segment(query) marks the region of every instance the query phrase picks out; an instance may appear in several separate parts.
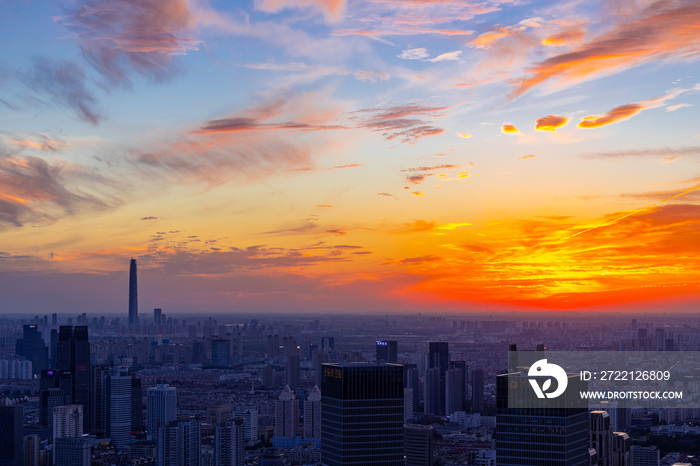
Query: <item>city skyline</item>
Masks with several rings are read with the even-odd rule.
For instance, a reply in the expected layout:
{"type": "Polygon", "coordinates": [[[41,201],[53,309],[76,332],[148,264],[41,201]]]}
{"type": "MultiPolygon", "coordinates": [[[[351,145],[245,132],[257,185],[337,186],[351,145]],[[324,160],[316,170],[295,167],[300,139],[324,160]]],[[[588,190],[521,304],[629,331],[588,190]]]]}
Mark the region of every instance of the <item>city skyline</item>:
{"type": "Polygon", "coordinates": [[[531,2],[524,0],[430,1],[254,0],[233,4],[179,0],[75,0],[64,4],[19,2],[8,7],[0,22],[0,40],[15,44],[0,51],[0,290],[3,314],[73,313],[127,314],[128,261],[133,257],[139,265],[139,301],[143,316],[160,307],[169,315],[203,311],[210,313],[438,312],[491,313],[547,311],[695,312],[700,294],[700,157],[699,106],[700,8],[695,1],[531,2]]]}

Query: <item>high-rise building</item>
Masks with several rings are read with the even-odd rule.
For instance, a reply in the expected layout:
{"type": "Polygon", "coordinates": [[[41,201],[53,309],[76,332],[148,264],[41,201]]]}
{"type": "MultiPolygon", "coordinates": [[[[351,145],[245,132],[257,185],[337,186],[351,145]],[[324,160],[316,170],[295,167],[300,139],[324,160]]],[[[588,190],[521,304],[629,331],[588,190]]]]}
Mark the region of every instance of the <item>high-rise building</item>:
{"type": "Polygon", "coordinates": [[[286,383],[291,389],[296,389],[300,387],[300,358],[299,354],[293,354],[288,356],[285,368],[286,383]]]}
{"type": "Polygon", "coordinates": [[[140,378],[132,376],[131,403],[131,433],[143,432],[143,393],[142,382],[140,378]]]}
{"type": "Polygon", "coordinates": [[[43,370],[49,368],[49,351],[42,337],[41,333],[38,329],[37,325],[23,325],[23,338],[17,339],[16,343],[15,354],[23,357],[32,362],[32,367],[33,373],[38,374],[43,370]]]}
{"type": "Polygon", "coordinates": [[[57,406],[67,405],[72,403],[72,383],[73,377],[71,371],[49,370],[43,370],[41,374],[40,383],[40,424],[45,431],[41,436],[45,438],[50,438],[53,430],[52,426],[53,418],[53,408],[57,406]]]}
{"type": "Polygon", "coordinates": [[[618,432],[613,432],[613,455],[612,466],[632,466],[631,459],[630,445],[631,445],[630,439],[628,433],[618,432]]]}
{"type": "Polygon", "coordinates": [[[258,437],[258,410],[248,408],[248,409],[237,411],[234,413],[233,417],[243,418],[244,422],[244,438],[245,442],[257,441],[258,437]]]}
{"type": "Polygon", "coordinates": [[[323,364],[330,361],[328,352],[320,350],[316,350],[313,354],[313,359],[315,379],[315,385],[321,387],[322,383],[322,368],[323,364]]]}
{"type": "Polygon", "coordinates": [[[0,406],[0,466],[24,466],[23,429],[23,406],[0,406]]]}
{"type": "MultiPolygon", "coordinates": [[[[497,466],[515,465],[524,466],[539,466],[543,464],[550,466],[588,466],[590,461],[588,439],[588,412],[586,408],[575,408],[567,407],[567,398],[566,393],[557,398],[546,401],[556,406],[531,406],[519,408],[509,408],[509,388],[517,391],[519,386],[529,394],[532,390],[525,373],[510,373],[497,376],[497,414],[495,435],[497,466]]],[[[572,388],[579,383],[578,375],[570,376],[568,384],[572,388]]]]}
{"type": "Polygon", "coordinates": [[[201,462],[201,422],[193,420],[187,420],[178,422],[172,421],[158,428],[158,434],[153,438],[157,440],[157,462],[158,466],[200,466],[201,462]]]}
{"type": "Polygon", "coordinates": [[[405,466],[433,466],[433,427],[425,425],[406,425],[404,428],[404,438],[405,466]]]}
{"type": "Polygon", "coordinates": [[[660,466],[660,452],[657,447],[653,446],[648,447],[637,445],[630,446],[631,460],[632,465],[637,466],[660,466]]]}
{"type": "Polygon", "coordinates": [[[450,415],[455,412],[463,410],[464,392],[465,387],[463,370],[460,368],[451,368],[446,373],[446,378],[445,387],[446,391],[445,396],[446,414],[450,415]]]}
{"type": "Polygon", "coordinates": [[[41,441],[38,435],[33,434],[24,437],[24,462],[25,466],[39,466],[40,464],[41,441]]]}
{"type": "Polygon", "coordinates": [[[162,308],[154,308],[154,324],[156,327],[156,329],[160,329],[161,326],[162,308]]]}
{"type": "Polygon", "coordinates": [[[437,395],[438,409],[434,409],[430,412],[443,414],[446,412],[445,407],[445,381],[446,373],[449,368],[449,346],[448,342],[429,342],[428,365],[428,369],[439,368],[439,387],[437,395]]]}
{"type": "Polygon", "coordinates": [[[279,397],[275,402],[275,413],[274,440],[276,446],[288,439],[292,439],[299,434],[299,401],[289,386],[285,386],[279,397]]]}
{"type": "Polygon", "coordinates": [[[484,405],[484,373],[483,369],[474,369],[471,373],[472,403],[472,411],[475,413],[483,413],[484,405]]]}
{"type": "Polygon", "coordinates": [[[331,466],[348,465],[369,465],[404,466],[404,447],[403,443],[404,429],[403,369],[401,365],[381,363],[333,363],[323,365],[323,371],[321,413],[321,457],[323,465],[331,466]]]}
{"type": "Polygon", "coordinates": [[[215,436],[215,462],[216,466],[244,466],[244,448],[245,444],[244,437],[244,420],[241,418],[235,418],[216,427],[215,436]]]}
{"type": "Polygon", "coordinates": [[[127,367],[118,367],[112,369],[110,373],[106,378],[105,391],[106,410],[105,415],[106,436],[110,438],[113,445],[118,449],[122,449],[131,443],[132,421],[132,378],[127,367]]]}
{"type": "Polygon", "coordinates": [[[412,421],[414,417],[414,411],[413,407],[414,397],[414,390],[409,388],[404,388],[404,422],[407,423],[412,421]]]}
{"type": "Polygon", "coordinates": [[[64,437],[56,440],[54,450],[54,466],[91,466],[91,444],[90,437],[80,437],[64,437]]]}
{"type": "Polygon", "coordinates": [[[611,419],[607,411],[591,411],[589,414],[589,426],[588,430],[589,438],[589,448],[595,449],[597,456],[597,466],[612,466],[613,450],[612,451],[613,443],[613,432],[611,428],[611,419]]]}
{"type": "Polygon", "coordinates": [[[105,383],[106,377],[109,373],[109,367],[104,365],[92,365],[90,371],[90,408],[89,413],[90,417],[89,422],[89,432],[97,434],[104,433],[105,427],[105,383]]]}
{"type": "Polygon", "coordinates": [[[138,323],[138,306],[137,283],[137,265],[136,260],[132,258],[130,262],[129,287],[129,325],[134,325],[138,323]]]}
{"type": "Polygon", "coordinates": [[[167,384],[160,384],[155,387],[147,389],[147,439],[153,439],[157,438],[159,428],[176,419],[177,415],[177,392],[175,387],[171,387],[167,384]]]}
{"type": "Polygon", "coordinates": [[[440,379],[440,369],[436,367],[436,368],[427,369],[425,378],[424,389],[425,398],[424,401],[424,412],[427,414],[440,414],[440,407],[441,393],[445,392],[441,390],[440,379]]]}
{"type": "Polygon", "coordinates": [[[57,347],[57,365],[56,369],[64,371],[70,371],[72,377],[71,384],[71,403],[83,405],[83,419],[90,419],[90,346],[87,326],[61,326],[59,332],[59,337],[57,347]]]}
{"type": "Polygon", "coordinates": [[[384,341],[376,340],[376,358],[377,362],[384,362],[396,364],[398,361],[398,341],[384,341]]]}
{"type": "Polygon", "coordinates": [[[314,386],[304,403],[303,430],[303,437],[306,439],[316,439],[320,441],[321,435],[321,403],[322,397],[318,386],[314,386]]]}
{"type": "Polygon", "coordinates": [[[81,437],[83,434],[83,409],[82,405],[66,405],[62,406],[57,406],[53,408],[53,419],[52,428],[53,436],[54,443],[57,438],[71,437],[81,437]]]}
{"type": "Polygon", "coordinates": [[[230,342],[226,339],[220,338],[211,340],[211,364],[214,366],[225,367],[229,367],[230,346],[230,342]]]}

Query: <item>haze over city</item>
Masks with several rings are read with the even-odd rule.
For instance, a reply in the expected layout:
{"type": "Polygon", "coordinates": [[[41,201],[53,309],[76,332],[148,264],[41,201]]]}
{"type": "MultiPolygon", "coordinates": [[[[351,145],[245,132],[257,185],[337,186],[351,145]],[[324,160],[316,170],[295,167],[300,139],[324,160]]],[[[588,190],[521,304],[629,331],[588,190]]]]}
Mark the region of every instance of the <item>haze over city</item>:
{"type": "Polygon", "coordinates": [[[570,311],[688,312],[697,309],[699,276],[698,67],[700,10],[696,1],[422,1],[264,0],[237,2],[168,0],[130,0],[5,3],[0,28],[0,110],[0,291],[4,313],[84,312],[122,313],[130,257],[138,259],[142,306],[177,312],[429,312],[570,311]]]}

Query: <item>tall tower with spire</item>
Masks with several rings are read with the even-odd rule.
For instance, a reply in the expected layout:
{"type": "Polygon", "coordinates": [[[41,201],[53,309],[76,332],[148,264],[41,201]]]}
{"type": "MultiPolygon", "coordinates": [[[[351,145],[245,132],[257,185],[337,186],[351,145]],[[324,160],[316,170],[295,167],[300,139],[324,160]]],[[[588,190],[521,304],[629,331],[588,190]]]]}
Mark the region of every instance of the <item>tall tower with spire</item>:
{"type": "Polygon", "coordinates": [[[138,323],[138,307],[137,284],[137,269],[136,260],[132,258],[130,262],[129,289],[129,325],[133,325],[138,323]]]}

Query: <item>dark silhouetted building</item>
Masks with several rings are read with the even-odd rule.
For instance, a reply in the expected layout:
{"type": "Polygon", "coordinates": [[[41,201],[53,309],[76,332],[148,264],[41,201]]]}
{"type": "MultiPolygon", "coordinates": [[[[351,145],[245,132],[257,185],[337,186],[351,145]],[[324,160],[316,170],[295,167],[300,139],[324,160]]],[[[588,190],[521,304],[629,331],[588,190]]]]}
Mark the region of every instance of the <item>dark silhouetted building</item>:
{"type": "Polygon", "coordinates": [[[589,414],[589,427],[588,431],[589,437],[589,448],[595,449],[598,460],[596,464],[599,466],[612,466],[613,454],[612,448],[613,446],[613,432],[611,428],[611,419],[609,415],[606,411],[591,411],[589,414]]]}
{"type": "Polygon", "coordinates": [[[20,406],[0,406],[0,466],[24,466],[23,414],[23,408],[20,406]]]}
{"type": "Polygon", "coordinates": [[[398,361],[398,341],[381,341],[377,340],[376,343],[376,358],[377,362],[384,362],[396,364],[398,361]]]}
{"type": "Polygon", "coordinates": [[[244,452],[245,443],[244,436],[244,419],[240,418],[235,418],[216,427],[215,436],[215,457],[216,465],[237,466],[243,466],[245,457],[244,452]]]}
{"type": "Polygon", "coordinates": [[[175,421],[177,417],[177,391],[175,387],[171,387],[167,384],[162,384],[147,389],[147,437],[155,440],[158,436],[158,429],[172,421],[175,421]]]}
{"type": "Polygon", "coordinates": [[[23,338],[17,340],[16,343],[15,353],[32,362],[32,370],[34,374],[40,374],[42,370],[49,368],[49,354],[48,349],[36,325],[23,325],[23,338]]]}
{"type": "MultiPolygon", "coordinates": [[[[526,393],[533,398],[532,389],[525,374],[519,373],[497,375],[497,412],[495,442],[496,446],[496,466],[528,466],[588,466],[590,461],[588,434],[588,408],[568,407],[566,393],[554,399],[548,399],[545,406],[528,398],[522,403],[522,407],[508,407],[509,389],[526,393]]],[[[569,377],[570,390],[581,386],[577,375],[569,377]]]]}
{"type": "Polygon", "coordinates": [[[211,342],[211,365],[214,366],[225,367],[229,366],[230,345],[229,340],[225,339],[213,339],[211,342]]]}
{"type": "Polygon", "coordinates": [[[88,337],[88,326],[61,326],[60,328],[57,349],[57,365],[56,369],[64,371],[70,371],[72,375],[71,390],[71,404],[79,404],[83,406],[83,411],[84,419],[91,419],[90,406],[90,345],[88,337]]]}
{"type": "Polygon", "coordinates": [[[471,379],[472,393],[472,411],[475,413],[482,413],[484,408],[484,373],[483,369],[476,369],[471,372],[472,381],[471,379]]]}
{"type": "Polygon", "coordinates": [[[289,387],[293,389],[296,389],[300,387],[300,356],[297,354],[293,354],[288,357],[286,362],[285,369],[286,382],[289,387]]]}
{"type": "Polygon", "coordinates": [[[406,460],[405,466],[433,466],[433,427],[425,425],[406,425],[404,429],[404,448],[406,460]]]}
{"type": "Polygon", "coordinates": [[[403,367],[399,365],[380,363],[334,363],[323,365],[321,415],[321,464],[329,466],[352,465],[369,465],[404,466],[404,447],[403,443],[404,431],[403,367]]]}
{"type": "Polygon", "coordinates": [[[105,389],[105,401],[106,405],[105,418],[106,436],[110,437],[112,443],[117,449],[122,450],[131,443],[132,423],[132,378],[127,367],[119,367],[112,369],[106,378],[105,389]]]}
{"type": "Polygon", "coordinates": [[[445,414],[445,381],[446,373],[449,368],[449,346],[448,342],[429,342],[428,365],[428,369],[438,368],[439,370],[440,376],[438,396],[438,403],[439,409],[431,412],[438,414],[438,413],[445,414]]]}
{"type": "Polygon", "coordinates": [[[136,260],[132,258],[130,262],[129,287],[129,325],[134,325],[138,323],[138,306],[137,283],[137,265],[136,260]]]}

